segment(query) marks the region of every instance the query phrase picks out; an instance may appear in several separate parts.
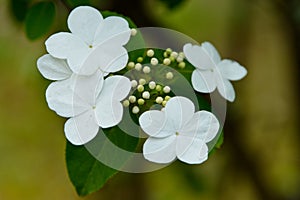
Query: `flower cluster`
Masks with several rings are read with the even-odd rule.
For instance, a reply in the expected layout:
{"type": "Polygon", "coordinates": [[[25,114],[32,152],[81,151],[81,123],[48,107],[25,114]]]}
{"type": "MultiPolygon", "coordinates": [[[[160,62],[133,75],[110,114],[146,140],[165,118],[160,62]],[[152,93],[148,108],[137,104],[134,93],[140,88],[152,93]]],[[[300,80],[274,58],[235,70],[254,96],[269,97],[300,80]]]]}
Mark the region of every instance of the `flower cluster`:
{"type": "Polygon", "coordinates": [[[144,54],[134,60],[130,60],[129,52],[124,47],[138,31],[130,28],[127,21],[121,17],[111,16],[104,19],[99,11],[91,7],[81,6],[74,9],[68,17],[68,25],[70,32],[60,32],[49,37],[45,43],[48,54],[44,55],[38,59],[37,64],[40,73],[46,78],[53,81],[46,90],[46,98],[49,108],[55,111],[58,115],[68,118],[64,127],[65,136],[73,145],[83,145],[92,140],[97,134],[100,128],[109,128],[117,125],[122,121],[124,107],[130,107],[131,113],[137,116],[140,127],[149,137],[144,144],[143,151],[145,159],[157,163],[169,163],[177,158],[182,161],[191,164],[198,164],[204,162],[208,156],[208,151],[207,143],[214,139],[219,131],[220,127],[218,120],[211,112],[195,110],[195,104],[185,96],[176,96],[170,85],[156,81],[154,79],[159,73],[168,82],[176,82],[176,75],[171,71],[154,73],[161,65],[168,66],[174,65],[183,70],[188,62],[195,68],[191,75],[191,84],[196,92],[209,93],[217,89],[222,96],[229,101],[234,101],[236,95],[230,80],[238,80],[244,77],[248,71],[235,61],[227,60],[221,60],[220,56],[214,47],[207,41],[200,45],[185,44],[181,53],[166,49],[161,58],[156,57],[156,49],[147,49],[144,54]],[[124,72],[134,71],[134,78],[126,76],[124,72]],[[152,105],[159,105],[158,109],[152,109],[152,105]]]}
{"type": "Polygon", "coordinates": [[[98,131],[99,127],[104,128],[112,127],[118,124],[122,120],[123,108],[121,102],[127,95],[131,87],[131,84],[128,78],[121,76],[115,76],[104,78],[110,73],[118,71],[126,67],[128,60],[128,55],[126,50],[123,46],[130,40],[131,31],[126,20],[120,17],[108,17],[104,19],[99,11],[90,7],[84,6],[73,10],[68,17],[68,25],[71,33],[63,32],[57,33],[48,38],[46,42],[46,48],[49,53],[39,58],[37,62],[38,68],[42,75],[46,78],[55,81],[48,86],[46,93],[46,97],[49,107],[56,112],[60,116],[69,118],[65,124],[65,135],[70,142],[76,145],[81,145],[87,143],[95,137],[98,131]]]}

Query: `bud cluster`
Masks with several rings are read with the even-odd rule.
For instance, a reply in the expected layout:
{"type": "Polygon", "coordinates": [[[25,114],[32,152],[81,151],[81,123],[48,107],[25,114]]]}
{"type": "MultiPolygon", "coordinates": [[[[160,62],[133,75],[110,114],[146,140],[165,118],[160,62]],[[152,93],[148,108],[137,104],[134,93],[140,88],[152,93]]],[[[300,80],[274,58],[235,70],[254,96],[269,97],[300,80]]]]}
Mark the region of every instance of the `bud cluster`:
{"type": "Polygon", "coordinates": [[[153,105],[157,104],[163,107],[165,106],[167,102],[171,97],[175,96],[172,92],[172,88],[167,83],[172,80],[176,79],[173,72],[169,71],[161,73],[159,70],[163,66],[165,66],[182,69],[185,68],[184,56],[183,52],[179,52],[173,51],[169,48],[165,49],[167,50],[148,49],[138,55],[135,55],[135,58],[131,58],[127,65],[127,71],[133,72],[134,76],[130,76],[132,89],[130,94],[123,102],[123,107],[129,107],[130,111],[134,114],[141,114],[145,111],[149,110],[153,105]],[[155,77],[158,73],[165,79],[164,84],[160,82],[155,81],[155,77]]]}

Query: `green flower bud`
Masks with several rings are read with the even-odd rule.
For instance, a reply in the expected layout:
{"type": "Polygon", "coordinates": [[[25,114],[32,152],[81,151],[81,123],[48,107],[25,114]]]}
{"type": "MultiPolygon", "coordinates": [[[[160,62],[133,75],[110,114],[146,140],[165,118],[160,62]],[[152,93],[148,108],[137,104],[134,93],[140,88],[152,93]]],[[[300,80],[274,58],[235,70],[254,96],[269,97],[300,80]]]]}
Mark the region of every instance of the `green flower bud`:
{"type": "Polygon", "coordinates": [[[144,105],[145,101],[145,100],[141,98],[139,99],[138,100],[138,104],[140,105],[144,105]]]}
{"type": "Polygon", "coordinates": [[[129,62],[127,65],[129,69],[133,69],[135,67],[135,63],[133,62],[129,62]]]}
{"type": "Polygon", "coordinates": [[[146,84],[146,80],[142,78],[140,79],[139,80],[139,84],[141,85],[145,85],[146,84]]]}
{"type": "Polygon", "coordinates": [[[180,62],[178,65],[178,67],[182,69],[185,68],[185,64],[186,66],[185,62],[180,62]]]}
{"type": "Polygon", "coordinates": [[[144,90],[144,86],[142,85],[138,85],[137,88],[138,92],[143,92],[144,90]]]}
{"type": "Polygon", "coordinates": [[[123,106],[126,107],[128,107],[130,104],[129,100],[124,100],[123,102],[123,106]]]}
{"type": "Polygon", "coordinates": [[[138,57],[137,60],[138,64],[139,63],[143,62],[143,57],[138,57]]]}

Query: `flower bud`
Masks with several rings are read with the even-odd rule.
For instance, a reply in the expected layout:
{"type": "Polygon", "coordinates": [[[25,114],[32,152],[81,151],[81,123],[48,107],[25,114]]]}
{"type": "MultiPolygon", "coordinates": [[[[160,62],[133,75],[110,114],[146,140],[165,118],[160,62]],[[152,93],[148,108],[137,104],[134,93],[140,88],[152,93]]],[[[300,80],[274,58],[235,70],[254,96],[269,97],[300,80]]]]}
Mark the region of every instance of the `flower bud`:
{"type": "Polygon", "coordinates": [[[153,57],[154,55],[154,51],[151,49],[149,49],[146,54],[147,54],[148,57],[153,57]]]}
{"type": "Polygon", "coordinates": [[[180,62],[178,65],[178,67],[182,69],[185,68],[185,64],[186,66],[185,62],[180,62]]]}
{"type": "Polygon", "coordinates": [[[163,88],[159,85],[156,85],[156,89],[159,93],[162,89],[163,88]]]}
{"type": "Polygon", "coordinates": [[[138,84],[136,80],[132,80],[131,83],[132,88],[136,87],[138,84]]]}
{"type": "Polygon", "coordinates": [[[166,72],[166,79],[170,80],[170,78],[171,80],[174,76],[172,72],[168,72],[167,74],[166,72]]]}
{"type": "Polygon", "coordinates": [[[133,69],[135,67],[135,63],[133,62],[129,62],[127,65],[129,69],[133,69]]]}
{"type": "Polygon", "coordinates": [[[140,105],[144,105],[145,101],[145,100],[141,98],[139,99],[138,100],[138,104],[140,105]]]}
{"type": "Polygon", "coordinates": [[[161,104],[163,102],[163,98],[160,96],[158,96],[155,101],[156,103],[161,104]]]}
{"type": "Polygon", "coordinates": [[[129,100],[125,100],[124,99],[123,104],[124,107],[128,107],[130,103],[129,100]]]}
{"type": "Polygon", "coordinates": [[[144,86],[143,85],[139,85],[138,84],[137,89],[139,92],[143,92],[144,90],[144,86]]]}
{"type": "Polygon", "coordinates": [[[150,97],[150,93],[147,91],[146,91],[142,93],[142,97],[145,99],[149,99],[150,97]]]}
{"type": "Polygon", "coordinates": [[[134,106],[132,109],[132,113],[136,114],[139,113],[140,110],[138,106],[134,106]]]}
{"type": "Polygon", "coordinates": [[[141,85],[145,85],[146,84],[146,80],[142,78],[140,79],[139,80],[139,84],[141,85]]]}
{"type": "Polygon", "coordinates": [[[133,28],[131,30],[131,36],[135,36],[137,34],[137,30],[133,28]]]}
{"type": "Polygon", "coordinates": [[[165,58],[163,61],[163,64],[166,65],[170,65],[171,61],[169,58],[165,58]]]}
{"type": "Polygon", "coordinates": [[[143,69],[143,72],[146,74],[150,73],[151,70],[149,66],[145,66],[143,69]]]}
{"type": "Polygon", "coordinates": [[[155,89],[156,87],[156,83],[153,81],[151,81],[151,83],[150,81],[148,85],[150,89],[155,89]]]}
{"type": "Polygon", "coordinates": [[[142,69],[142,65],[140,63],[136,63],[135,65],[135,69],[138,71],[140,71],[142,69]]]}
{"type": "Polygon", "coordinates": [[[138,57],[137,60],[138,64],[139,63],[143,62],[143,57],[138,57]]]}
{"type": "Polygon", "coordinates": [[[169,93],[171,90],[172,89],[168,86],[165,86],[163,89],[164,94],[165,93],[169,93]]]}
{"type": "Polygon", "coordinates": [[[132,95],[130,96],[129,97],[129,102],[131,103],[135,103],[136,101],[136,97],[132,95]]]}
{"type": "Polygon", "coordinates": [[[158,59],[156,58],[151,58],[150,64],[151,63],[153,65],[157,65],[158,63],[158,59]]]}

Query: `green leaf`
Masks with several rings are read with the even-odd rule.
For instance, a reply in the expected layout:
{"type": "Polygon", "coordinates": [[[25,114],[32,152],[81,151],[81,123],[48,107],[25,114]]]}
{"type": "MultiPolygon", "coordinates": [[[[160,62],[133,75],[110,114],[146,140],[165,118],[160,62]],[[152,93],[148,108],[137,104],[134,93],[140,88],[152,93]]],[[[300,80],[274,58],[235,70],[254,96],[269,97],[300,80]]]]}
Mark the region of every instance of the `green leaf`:
{"type": "Polygon", "coordinates": [[[66,159],[69,176],[76,189],[77,193],[81,196],[86,195],[101,188],[107,180],[118,171],[108,167],[103,164],[95,159],[84,146],[75,146],[68,142],[67,141],[66,154],[66,159]]]}
{"type": "Polygon", "coordinates": [[[185,0],[159,0],[164,3],[168,6],[169,9],[173,9],[176,8],[182,4],[185,0]]]}
{"type": "Polygon", "coordinates": [[[115,126],[115,127],[107,129],[103,129],[103,132],[99,131],[96,137],[90,142],[84,146],[75,146],[68,142],[66,148],[66,160],[68,172],[70,177],[71,181],[75,187],[77,192],[80,196],[84,196],[96,191],[100,189],[112,176],[116,174],[121,167],[127,162],[130,156],[125,156],[119,152],[119,148],[132,152],[136,150],[138,143],[139,139],[135,137],[130,136],[121,130],[119,127],[115,126]],[[106,164],[107,163],[113,163],[115,169],[112,168],[102,163],[104,160],[106,164]],[[102,162],[98,161],[101,160],[102,162]]]}
{"type": "Polygon", "coordinates": [[[36,39],[48,32],[54,20],[55,14],[55,6],[53,2],[39,2],[41,3],[37,3],[30,8],[26,16],[25,23],[26,34],[28,38],[32,40],[36,39]]]}
{"type": "Polygon", "coordinates": [[[118,13],[109,11],[101,11],[101,15],[102,14],[104,18],[111,16],[118,16],[124,18],[126,20],[127,20],[128,23],[130,28],[137,28],[137,27],[133,21],[128,17],[118,13]]]}
{"type": "Polygon", "coordinates": [[[85,5],[89,5],[90,3],[90,1],[88,0],[65,0],[65,1],[70,7],[75,8],[75,7],[85,5]]]}
{"type": "Polygon", "coordinates": [[[29,7],[30,0],[10,0],[10,9],[14,17],[17,21],[22,22],[25,20],[26,14],[29,7]]]}

